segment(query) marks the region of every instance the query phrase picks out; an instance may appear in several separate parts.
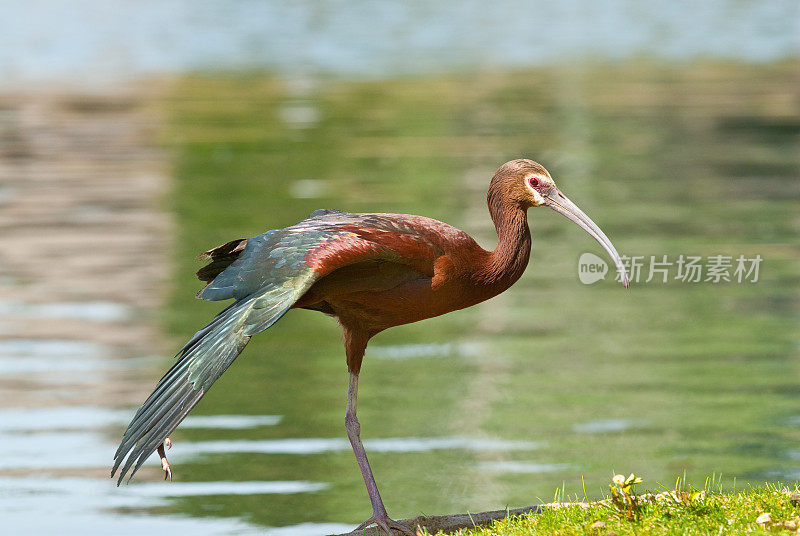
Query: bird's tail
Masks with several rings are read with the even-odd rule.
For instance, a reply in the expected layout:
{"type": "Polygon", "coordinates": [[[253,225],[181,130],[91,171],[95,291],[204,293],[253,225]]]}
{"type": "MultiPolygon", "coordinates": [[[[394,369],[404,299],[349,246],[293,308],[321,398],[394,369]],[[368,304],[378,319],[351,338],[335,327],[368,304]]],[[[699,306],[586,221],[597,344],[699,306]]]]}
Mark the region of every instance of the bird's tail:
{"type": "MultiPolygon", "coordinates": [[[[235,302],[218,314],[212,322],[196,333],[177,355],[178,360],[162,378],[131,421],[117,450],[111,476],[122,466],[117,482],[118,486],[130,471],[129,480],[144,462],[164,441],[198,402],[213,383],[228,367],[241,352],[248,342],[251,334],[246,324],[246,320],[255,304],[254,299],[235,302]]],[[[273,311],[270,325],[285,313],[286,309],[273,311]]]]}

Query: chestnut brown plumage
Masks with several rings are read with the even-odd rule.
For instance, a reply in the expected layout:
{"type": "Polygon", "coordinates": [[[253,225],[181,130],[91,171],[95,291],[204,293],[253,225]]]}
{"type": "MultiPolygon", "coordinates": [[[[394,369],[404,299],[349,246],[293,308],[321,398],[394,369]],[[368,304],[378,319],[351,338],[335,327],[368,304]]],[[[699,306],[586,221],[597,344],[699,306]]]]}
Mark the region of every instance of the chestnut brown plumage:
{"type": "Polygon", "coordinates": [[[121,466],[118,485],[129,472],[131,476],[154,451],[158,450],[165,470],[171,475],[163,447],[169,435],[244,348],[251,336],[270,327],[291,308],[313,309],[336,317],[343,330],[349,381],[345,426],[372,503],[373,513],[360,527],[374,523],[388,532],[392,527],[408,533],[409,529],[388,518],[360,439],[360,426],[356,416],[357,384],[365,349],[371,337],[388,328],[437,316],[482,302],[508,289],[522,275],[531,254],[531,236],[527,221],[527,209],[547,205],[582,227],[603,246],[615,263],[625,288],[629,280],[618,253],[603,232],[555,186],[548,172],[539,163],[520,158],[503,164],[492,177],[487,196],[489,211],[498,233],[498,247],[492,251],[483,250],[467,233],[437,220],[409,214],[351,213],[320,209],[295,225],[270,231],[249,239],[234,240],[205,253],[211,262],[197,273],[200,279],[209,283],[197,296],[209,300],[235,300],[208,325],[196,333],[177,355],[178,359],[134,416],[116,453],[112,477],[121,466]]]}

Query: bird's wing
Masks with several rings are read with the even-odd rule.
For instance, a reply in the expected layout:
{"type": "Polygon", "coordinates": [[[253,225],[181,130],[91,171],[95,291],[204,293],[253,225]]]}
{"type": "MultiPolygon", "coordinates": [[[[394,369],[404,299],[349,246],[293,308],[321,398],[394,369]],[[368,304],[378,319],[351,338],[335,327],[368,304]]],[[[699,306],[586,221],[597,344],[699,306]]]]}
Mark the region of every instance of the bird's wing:
{"type": "Polygon", "coordinates": [[[198,293],[198,297],[208,300],[243,299],[270,285],[295,289],[295,301],[318,279],[339,268],[358,262],[381,259],[407,265],[424,274],[432,275],[433,263],[443,252],[441,245],[437,243],[436,236],[424,225],[432,222],[442,227],[446,224],[425,218],[394,214],[355,214],[329,210],[317,210],[308,218],[290,227],[270,231],[246,240],[232,241],[206,253],[213,261],[197,273],[202,280],[207,273],[218,273],[208,285],[198,293]],[[220,263],[228,262],[228,266],[220,270],[220,263]]]}
{"type": "Polygon", "coordinates": [[[438,246],[420,233],[416,226],[391,215],[364,215],[343,213],[336,211],[317,211],[308,218],[290,227],[270,231],[244,241],[234,241],[210,251],[212,272],[217,274],[197,296],[210,300],[235,299],[233,303],[190,339],[177,355],[177,361],[158,383],[154,390],[132,419],[116,452],[112,477],[121,465],[118,485],[130,470],[130,477],[171,433],[239,354],[253,335],[268,328],[281,318],[318,279],[341,267],[371,259],[385,259],[408,264],[424,273],[431,272],[434,259],[442,252],[438,246]]]}

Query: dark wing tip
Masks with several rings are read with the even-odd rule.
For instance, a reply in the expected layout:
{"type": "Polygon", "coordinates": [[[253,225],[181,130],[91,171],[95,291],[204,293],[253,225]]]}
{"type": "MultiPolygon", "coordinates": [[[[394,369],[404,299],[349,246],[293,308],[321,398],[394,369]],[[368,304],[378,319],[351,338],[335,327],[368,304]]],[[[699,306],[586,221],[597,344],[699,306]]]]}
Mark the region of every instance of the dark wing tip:
{"type": "Polygon", "coordinates": [[[204,394],[203,390],[195,389],[193,383],[183,381],[178,389],[162,399],[159,410],[155,416],[149,418],[145,415],[135,417],[124,437],[120,453],[116,460],[112,475],[112,479],[117,469],[121,466],[117,483],[118,487],[127,476],[126,483],[130,481],[137,471],[175,429],[192,408],[197,404],[204,394]]]}
{"type": "Polygon", "coordinates": [[[197,276],[201,281],[210,282],[234,261],[236,260],[245,248],[247,240],[239,238],[226,243],[209,250],[199,255],[198,259],[211,260],[211,262],[197,271],[197,276]]]}
{"type": "Polygon", "coordinates": [[[210,386],[228,367],[249,341],[249,337],[242,334],[242,315],[246,315],[251,309],[251,303],[233,303],[217,315],[211,323],[196,333],[178,353],[178,359],[160,380],[153,391],[134,416],[125,432],[114,457],[115,461],[111,474],[113,478],[119,469],[118,486],[127,476],[129,481],[141,466],[157,449],[201,399],[210,386]]]}
{"type": "Polygon", "coordinates": [[[241,252],[244,248],[244,244],[248,239],[240,238],[225,243],[219,246],[215,247],[200,254],[197,258],[204,259],[217,258],[229,255],[234,252],[241,252]]]}

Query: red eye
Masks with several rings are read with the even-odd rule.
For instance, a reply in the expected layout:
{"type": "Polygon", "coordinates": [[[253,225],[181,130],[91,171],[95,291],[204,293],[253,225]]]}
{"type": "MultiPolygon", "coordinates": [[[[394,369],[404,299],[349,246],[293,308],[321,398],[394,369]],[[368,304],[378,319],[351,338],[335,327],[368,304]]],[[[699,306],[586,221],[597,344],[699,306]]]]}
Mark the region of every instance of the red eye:
{"type": "Polygon", "coordinates": [[[530,182],[531,187],[537,187],[539,184],[539,179],[535,177],[529,179],[529,184],[530,182]]]}

